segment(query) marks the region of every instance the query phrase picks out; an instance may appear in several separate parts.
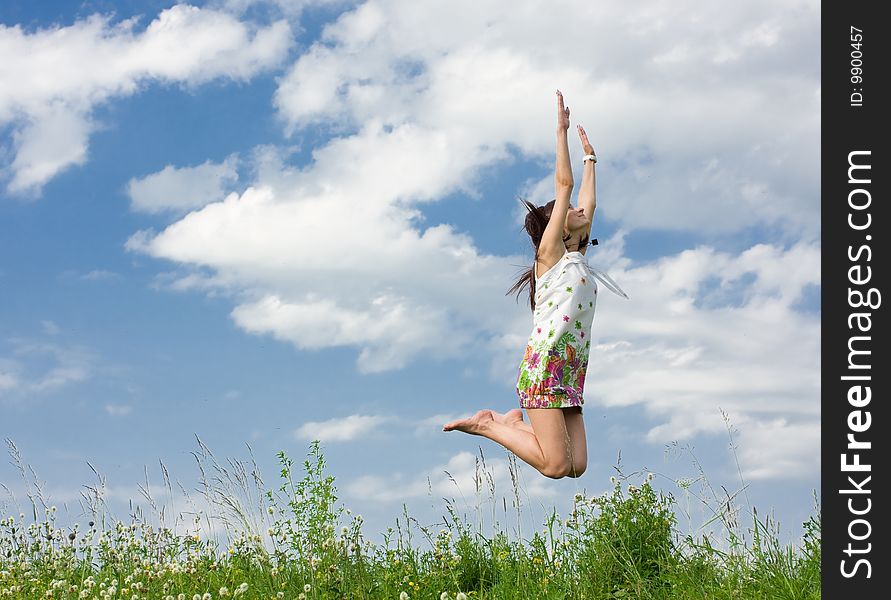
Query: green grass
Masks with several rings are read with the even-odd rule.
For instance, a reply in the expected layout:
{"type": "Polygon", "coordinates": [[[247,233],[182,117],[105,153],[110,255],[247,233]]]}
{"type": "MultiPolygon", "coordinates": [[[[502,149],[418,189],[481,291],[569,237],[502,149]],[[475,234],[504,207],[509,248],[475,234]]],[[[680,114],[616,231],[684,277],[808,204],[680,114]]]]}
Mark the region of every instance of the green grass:
{"type": "MultiPolygon", "coordinates": [[[[405,510],[377,545],[366,538],[362,519],[342,505],[318,443],[313,443],[298,474],[291,459],[279,452],[281,482],[277,490],[265,490],[258,473],[235,461],[223,468],[199,439],[202,493],[219,511],[216,517],[230,535],[228,548],[195,535],[175,535],[168,527],[154,527],[138,514],[127,524],[120,521],[107,523],[100,492],[93,488],[92,515],[85,532],[78,523],[70,529],[56,525],[56,508],[41,506],[44,520],[37,522],[39,495],[30,495],[34,519],[27,524],[24,514],[0,520],[0,598],[123,598],[192,600],[196,598],[377,599],[557,599],[816,599],[820,597],[820,553],[819,512],[806,523],[802,543],[783,547],[778,541],[778,528],[752,511],[752,526],[744,536],[726,500],[727,510],[714,509],[713,525],[725,534],[718,544],[714,533],[695,537],[678,535],[674,497],[654,489],[647,475],[635,485],[627,478],[612,478],[612,491],[597,497],[575,496],[571,515],[550,514],[540,530],[524,538],[495,524],[491,535],[483,535],[481,523],[469,523],[446,501],[444,522],[434,530],[422,525],[405,510]],[[259,532],[261,518],[270,527],[259,532]]],[[[515,462],[511,461],[516,507],[520,511],[515,462]]],[[[144,488],[143,493],[155,509],[155,502],[144,488]]]]}

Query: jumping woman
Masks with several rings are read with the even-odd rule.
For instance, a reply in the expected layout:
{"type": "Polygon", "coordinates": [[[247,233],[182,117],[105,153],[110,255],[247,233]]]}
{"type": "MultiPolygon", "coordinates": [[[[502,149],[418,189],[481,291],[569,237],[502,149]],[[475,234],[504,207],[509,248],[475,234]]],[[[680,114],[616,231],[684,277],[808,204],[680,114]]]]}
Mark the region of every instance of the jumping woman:
{"type": "Polygon", "coordinates": [[[543,206],[536,206],[524,200],[527,212],[524,226],[535,248],[534,262],[507,293],[519,292],[528,285],[534,324],[519,369],[517,388],[520,407],[528,412],[530,424],[524,421],[522,409],[512,409],[504,415],[484,408],[471,417],[450,422],[443,426],[444,431],[458,430],[488,438],[502,445],[549,478],[578,477],[587,469],[586,437],[582,413],[584,382],[590,347],[590,333],[596,306],[598,278],[610,290],[626,298],[626,294],[605,273],[589,266],[585,258],[596,203],[595,186],[595,153],[583,128],[578,125],[578,133],[585,153],[582,180],[576,209],[569,204],[574,184],[568,148],[569,111],[558,89],[555,182],[556,198],[543,206]]]}

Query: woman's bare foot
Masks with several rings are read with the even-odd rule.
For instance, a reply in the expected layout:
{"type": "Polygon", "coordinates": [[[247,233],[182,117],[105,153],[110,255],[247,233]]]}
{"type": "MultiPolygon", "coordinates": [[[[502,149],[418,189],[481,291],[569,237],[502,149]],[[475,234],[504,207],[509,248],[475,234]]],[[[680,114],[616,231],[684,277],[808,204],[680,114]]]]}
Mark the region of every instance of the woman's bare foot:
{"type": "Polygon", "coordinates": [[[517,423],[523,423],[523,413],[521,409],[513,409],[502,415],[495,413],[493,415],[496,422],[501,422],[510,425],[514,425],[517,423]]]}
{"type": "Polygon", "coordinates": [[[443,426],[443,431],[448,431],[457,430],[476,435],[481,435],[481,433],[488,425],[496,420],[494,411],[487,409],[479,410],[474,416],[468,418],[456,420],[448,423],[443,426]]]}

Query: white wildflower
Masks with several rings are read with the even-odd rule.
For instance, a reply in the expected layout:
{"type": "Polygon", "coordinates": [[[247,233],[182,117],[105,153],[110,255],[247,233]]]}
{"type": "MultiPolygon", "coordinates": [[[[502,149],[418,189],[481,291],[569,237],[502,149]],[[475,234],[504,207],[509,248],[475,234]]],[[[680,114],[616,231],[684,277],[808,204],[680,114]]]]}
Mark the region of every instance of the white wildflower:
{"type": "Polygon", "coordinates": [[[400,593],[399,600],[408,600],[409,598],[408,594],[404,591],[403,591],[400,593]]]}
{"type": "Polygon", "coordinates": [[[312,587],[311,585],[307,583],[307,584],[304,585],[304,592],[308,593],[311,591],[312,587]]]}
{"type": "Polygon", "coordinates": [[[463,592],[459,592],[456,596],[456,600],[467,600],[467,596],[463,592]]]}

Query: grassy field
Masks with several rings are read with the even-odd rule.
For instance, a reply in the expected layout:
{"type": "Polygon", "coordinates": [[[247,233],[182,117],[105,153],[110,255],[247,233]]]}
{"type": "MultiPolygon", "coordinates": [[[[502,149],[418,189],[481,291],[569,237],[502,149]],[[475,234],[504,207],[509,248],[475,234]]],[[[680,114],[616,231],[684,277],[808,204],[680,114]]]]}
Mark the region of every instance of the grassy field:
{"type": "MultiPolygon", "coordinates": [[[[425,527],[405,511],[377,544],[367,539],[362,520],[338,501],[334,477],[326,473],[324,457],[318,443],[313,443],[300,470],[284,453],[279,453],[281,485],[273,491],[255,485],[253,510],[245,506],[252,485],[261,481],[240,463],[220,466],[199,439],[202,493],[220,510],[217,517],[229,533],[227,547],[195,534],[177,535],[167,527],[151,525],[143,518],[107,523],[99,501],[91,505],[93,520],[68,527],[56,524],[56,507],[43,505],[40,496],[31,495],[33,519],[21,514],[0,520],[0,598],[54,598],[200,600],[222,598],[307,600],[312,599],[588,599],[818,599],[820,595],[820,540],[818,511],[804,526],[805,534],[800,544],[781,546],[775,526],[751,513],[751,524],[743,528],[728,507],[714,507],[711,534],[695,537],[677,534],[674,498],[651,487],[651,476],[611,478],[612,491],[597,497],[576,496],[570,515],[550,514],[541,529],[525,537],[497,526],[485,536],[479,523],[469,523],[446,501],[444,522],[434,528],[425,527]],[[256,511],[272,526],[260,533],[256,511]]],[[[516,464],[512,463],[516,511],[520,511],[516,464]]]]}

